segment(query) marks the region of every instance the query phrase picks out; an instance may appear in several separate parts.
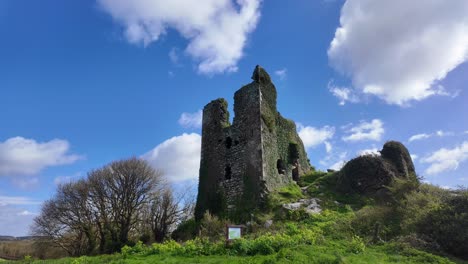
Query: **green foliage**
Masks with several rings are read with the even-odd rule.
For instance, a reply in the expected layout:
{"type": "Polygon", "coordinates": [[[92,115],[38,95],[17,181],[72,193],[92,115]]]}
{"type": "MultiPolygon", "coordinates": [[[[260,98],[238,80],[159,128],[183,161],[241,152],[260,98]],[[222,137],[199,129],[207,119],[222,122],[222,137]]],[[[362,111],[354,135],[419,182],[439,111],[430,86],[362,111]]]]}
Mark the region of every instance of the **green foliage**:
{"type": "Polygon", "coordinates": [[[172,232],[171,236],[173,240],[180,241],[184,241],[195,238],[197,234],[197,231],[199,227],[198,223],[197,223],[194,218],[187,220],[178,225],[176,229],[172,232]]]}
{"type": "Polygon", "coordinates": [[[302,191],[299,186],[295,183],[292,183],[288,185],[283,187],[278,190],[278,194],[283,198],[288,201],[294,201],[301,198],[304,198],[304,194],[303,196],[302,191]]]}
{"type": "Polygon", "coordinates": [[[401,219],[401,217],[396,213],[394,208],[387,206],[367,206],[362,208],[355,213],[355,217],[351,221],[351,225],[355,233],[361,236],[370,238],[373,237],[376,224],[381,225],[380,236],[385,240],[392,238],[399,234],[400,228],[399,224],[401,219]]]}
{"type": "Polygon", "coordinates": [[[353,236],[349,245],[349,250],[354,253],[357,254],[364,252],[366,248],[366,246],[362,238],[356,235],[354,236],[353,236]]]}
{"type": "Polygon", "coordinates": [[[324,176],[327,175],[327,172],[319,171],[310,171],[310,172],[304,175],[300,178],[299,185],[302,186],[306,186],[313,183],[319,178],[324,176]]]}
{"type": "Polygon", "coordinates": [[[206,212],[203,217],[203,218],[200,222],[200,237],[208,239],[212,241],[217,241],[223,239],[225,235],[225,227],[227,223],[227,221],[220,219],[215,215],[213,215],[208,212],[206,212]]]}
{"type": "Polygon", "coordinates": [[[420,181],[419,180],[415,174],[410,174],[408,178],[394,178],[390,186],[387,187],[390,193],[391,201],[396,204],[400,204],[401,202],[405,200],[406,196],[410,193],[418,189],[420,185],[420,181]]]}
{"type": "Polygon", "coordinates": [[[429,236],[434,239],[448,252],[464,259],[468,259],[468,191],[464,190],[449,197],[446,202],[439,207],[429,212],[419,225],[420,232],[429,236]]]}
{"type": "Polygon", "coordinates": [[[269,131],[272,132],[275,130],[275,116],[272,114],[268,113],[267,114],[266,111],[262,112],[261,117],[264,122],[266,125],[269,131]]]}

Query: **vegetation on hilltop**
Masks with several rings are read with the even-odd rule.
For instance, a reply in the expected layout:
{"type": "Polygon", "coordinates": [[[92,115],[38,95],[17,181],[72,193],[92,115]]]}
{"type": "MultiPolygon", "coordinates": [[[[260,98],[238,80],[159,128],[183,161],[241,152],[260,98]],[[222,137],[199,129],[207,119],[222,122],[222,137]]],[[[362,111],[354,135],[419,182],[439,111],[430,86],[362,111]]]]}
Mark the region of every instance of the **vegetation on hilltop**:
{"type": "MultiPolygon", "coordinates": [[[[62,259],[49,263],[468,263],[458,258],[466,258],[465,252],[468,236],[466,232],[468,192],[465,188],[454,191],[445,190],[429,184],[421,184],[417,181],[400,179],[387,186],[394,198],[384,202],[358,195],[350,194],[344,195],[334,190],[337,174],[317,171],[302,177],[298,185],[290,185],[270,195],[268,207],[264,212],[257,212],[248,223],[244,237],[226,246],[224,239],[224,227],[229,221],[206,213],[199,224],[187,219],[175,233],[179,242],[169,239],[161,243],[146,244],[141,242],[123,247],[118,254],[62,259]],[[308,197],[319,197],[323,211],[319,214],[308,215],[304,210],[286,211],[281,204],[308,197]]],[[[35,263],[29,259],[23,263],[35,263]]]]}

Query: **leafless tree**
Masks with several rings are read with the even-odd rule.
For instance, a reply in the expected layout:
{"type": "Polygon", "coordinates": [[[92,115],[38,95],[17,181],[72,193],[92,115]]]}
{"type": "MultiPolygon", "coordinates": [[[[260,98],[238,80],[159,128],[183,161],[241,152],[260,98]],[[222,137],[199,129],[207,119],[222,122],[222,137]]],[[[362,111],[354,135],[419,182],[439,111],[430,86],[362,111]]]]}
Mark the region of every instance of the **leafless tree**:
{"type": "Polygon", "coordinates": [[[58,186],[56,195],[50,200],[43,205],[40,215],[34,219],[35,223],[32,234],[40,236],[46,236],[50,238],[53,243],[67,251],[71,255],[91,254],[95,247],[96,235],[90,201],[88,195],[88,185],[86,181],[82,180],[76,182],[63,184],[58,186]]]}
{"type": "Polygon", "coordinates": [[[40,215],[36,217],[32,234],[47,237],[48,241],[65,250],[70,255],[92,254],[96,252],[103,253],[111,253],[117,251],[131,239],[141,239],[145,234],[147,238],[151,237],[157,242],[161,242],[168,237],[177,225],[193,217],[195,198],[194,192],[190,186],[176,193],[172,191],[172,187],[164,182],[161,172],[155,170],[143,160],[135,158],[124,160],[116,161],[88,173],[87,178],[74,182],[59,185],[55,196],[44,204],[40,215]]]}
{"type": "Polygon", "coordinates": [[[195,205],[193,193],[189,192],[188,188],[175,196],[170,188],[165,188],[162,192],[153,196],[150,203],[150,222],[153,235],[156,242],[162,242],[174,229],[176,225],[184,221],[188,218],[193,216],[194,206],[195,205]]]}
{"type": "Polygon", "coordinates": [[[100,244],[100,252],[115,251],[128,242],[128,237],[131,230],[142,220],[138,212],[145,205],[149,203],[149,199],[162,182],[162,173],[153,169],[148,163],[143,160],[135,158],[113,162],[107,166],[99,170],[94,171],[89,174],[89,179],[91,187],[91,196],[96,208],[95,216],[97,220],[97,224],[101,239],[100,244]]]}

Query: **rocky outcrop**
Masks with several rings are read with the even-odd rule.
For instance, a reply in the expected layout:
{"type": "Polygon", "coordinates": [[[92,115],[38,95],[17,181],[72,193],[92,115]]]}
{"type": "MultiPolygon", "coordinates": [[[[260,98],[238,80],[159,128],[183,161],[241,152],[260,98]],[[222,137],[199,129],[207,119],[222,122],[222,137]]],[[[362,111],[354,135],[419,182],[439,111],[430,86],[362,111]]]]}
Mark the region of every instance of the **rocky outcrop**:
{"type": "Polygon", "coordinates": [[[383,147],[379,155],[366,155],[360,156],[349,161],[338,173],[337,188],[344,192],[356,192],[362,194],[373,196],[380,196],[385,195],[387,191],[386,187],[391,183],[394,178],[406,178],[413,177],[415,173],[414,165],[408,150],[402,143],[395,141],[388,141],[383,147]]]}
{"type": "Polygon", "coordinates": [[[311,198],[309,199],[299,199],[297,202],[285,204],[282,205],[283,208],[290,211],[294,211],[302,209],[307,213],[309,214],[313,214],[320,213],[322,210],[319,203],[321,199],[315,198],[311,198]]]}

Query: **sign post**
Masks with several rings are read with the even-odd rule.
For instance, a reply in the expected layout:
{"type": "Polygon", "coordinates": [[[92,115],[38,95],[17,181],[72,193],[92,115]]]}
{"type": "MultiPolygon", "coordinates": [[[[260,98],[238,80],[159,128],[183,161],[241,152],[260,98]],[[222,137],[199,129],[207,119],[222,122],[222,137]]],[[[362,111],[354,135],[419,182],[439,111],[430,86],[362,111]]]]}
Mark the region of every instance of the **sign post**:
{"type": "Polygon", "coordinates": [[[242,228],[245,226],[241,225],[226,225],[226,244],[229,245],[232,241],[236,239],[240,239],[242,236],[242,228]]]}

